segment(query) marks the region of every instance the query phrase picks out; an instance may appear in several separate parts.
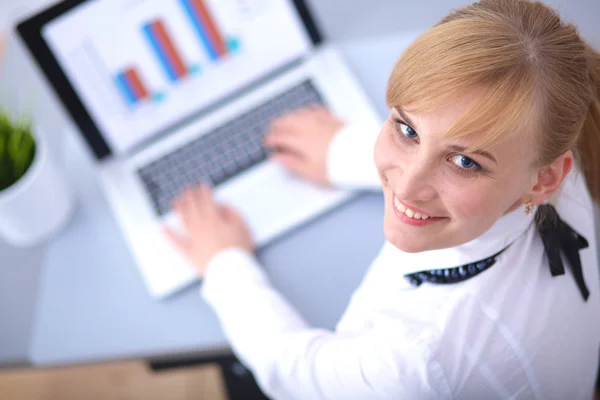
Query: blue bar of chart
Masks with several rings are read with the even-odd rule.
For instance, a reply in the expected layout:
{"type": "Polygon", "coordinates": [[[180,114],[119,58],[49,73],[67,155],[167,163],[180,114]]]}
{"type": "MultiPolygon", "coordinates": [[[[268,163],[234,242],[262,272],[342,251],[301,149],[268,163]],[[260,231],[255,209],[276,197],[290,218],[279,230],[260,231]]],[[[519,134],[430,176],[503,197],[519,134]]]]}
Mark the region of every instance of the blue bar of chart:
{"type": "Polygon", "coordinates": [[[136,69],[132,68],[128,68],[115,76],[115,83],[118,89],[125,101],[128,105],[133,105],[140,101],[149,97],[149,93],[136,69]]]}
{"type": "MultiPolygon", "coordinates": [[[[206,0],[169,0],[170,10],[160,14],[154,13],[143,16],[130,26],[121,28],[127,35],[136,34],[135,39],[128,37],[125,41],[133,47],[140,44],[146,47],[144,57],[122,60],[109,68],[112,82],[123,102],[130,107],[136,106],[142,103],[153,104],[164,102],[168,95],[170,84],[176,84],[188,76],[198,77],[211,68],[208,64],[214,64],[239,50],[240,42],[237,38],[225,34],[215,14],[206,0]],[[181,41],[188,38],[193,41],[189,44],[181,41]],[[182,23],[186,25],[182,30],[182,23]]],[[[111,44],[104,44],[105,54],[111,54],[111,44]]]]}
{"type": "Polygon", "coordinates": [[[171,82],[174,82],[187,74],[187,69],[178,50],[166,29],[164,23],[160,20],[156,20],[143,26],[143,31],[162,67],[171,82]]]}
{"type": "Polygon", "coordinates": [[[120,73],[115,77],[115,82],[118,88],[124,99],[129,106],[133,105],[138,101],[134,93],[132,88],[127,81],[125,73],[120,73]]]}
{"type": "Polygon", "coordinates": [[[208,9],[202,0],[180,0],[183,7],[190,21],[199,37],[202,44],[211,60],[215,61],[224,56],[227,52],[226,44],[221,33],[208,9]]]}

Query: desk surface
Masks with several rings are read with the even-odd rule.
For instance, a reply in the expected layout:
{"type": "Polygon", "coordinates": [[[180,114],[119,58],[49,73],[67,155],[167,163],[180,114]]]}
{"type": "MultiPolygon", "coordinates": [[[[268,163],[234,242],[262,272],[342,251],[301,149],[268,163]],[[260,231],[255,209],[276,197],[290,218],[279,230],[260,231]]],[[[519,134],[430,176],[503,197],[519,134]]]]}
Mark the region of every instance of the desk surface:
{"type": "MultiPolygon", "coordinates": [[[[136,357],[151,358],[192,353],[201,355],[229,349],[215,315],[199,296],[197,284],[164,301],[157,301],[150,298],[114,218],[92,173],[92,162],[82,142],[73,134],[66,134],[60,144],[65,164],[78,196],[77,210],[69,224],[45,249],[29,344],[29,359],[35,365],[60,365],[136,357]]],[[[301,226],[262,249],[257,255],[278,289],[294,304],[309,323],[316,327],[333,328],[369,265],[383,243],[382,224],[383,205],[381,195],[365,193],[332,211],[301,226]]],[[[389,72],[397,57],[415,35],[409,34],[339,44],[341,51],[383,117],[387,112],[384,101],[385,88],[389,72]]],[[[70,131],[67,123],[52,127],[54,131],[70,131]]]]}

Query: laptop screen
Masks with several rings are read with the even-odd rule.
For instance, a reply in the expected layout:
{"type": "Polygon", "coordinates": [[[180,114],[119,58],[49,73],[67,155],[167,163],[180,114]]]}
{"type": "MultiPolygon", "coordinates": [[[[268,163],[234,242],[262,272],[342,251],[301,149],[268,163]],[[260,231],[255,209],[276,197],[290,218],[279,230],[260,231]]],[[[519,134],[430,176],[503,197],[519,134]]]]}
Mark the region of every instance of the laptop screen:
{"type": "Polygon", "coordinates": [[[90,0],[82,3],[43,26],[42,35],[79,98],[113,153],[123,153],[154,135],[176,124],[274,70],[306,54],[311,46],[311,40],[291,0],[90,0]]]}

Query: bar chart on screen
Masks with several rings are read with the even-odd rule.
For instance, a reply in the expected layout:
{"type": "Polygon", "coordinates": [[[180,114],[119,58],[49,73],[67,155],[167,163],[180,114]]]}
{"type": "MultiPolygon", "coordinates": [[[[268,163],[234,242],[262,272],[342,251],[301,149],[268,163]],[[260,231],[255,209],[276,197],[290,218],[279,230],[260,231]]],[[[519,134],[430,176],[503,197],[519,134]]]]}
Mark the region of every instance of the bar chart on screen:
{"type": "Polygon", "coordinates": [[[113,149],[125,151],[155,135],[168,131],[200,117],[212,107],[222,107],[230,96],[308,54],[311,48],[310,38],[306,34],[296,13],[292,1],[272,0],[101,0],[85,2],[68,16],[48,26],[44,33],[64,69],[80,100],[113,149]]]}
{"type": "Polygon", "coordinates": [[[234,7],[211,7],[209,0],[148,0],[132,6],[108,32],[93,32],[86,44],[86,51],[95,64],[96,75],[112,88],[107,90],[118,98],[122,113],[133,112],[145,105],[151,106],[163,103],[170,97],[193,91],[194,82],[199,82],[210,70],[214,70],[243,51],[243,43],[235,29],[240,17],[239,10],[234,7]]]}

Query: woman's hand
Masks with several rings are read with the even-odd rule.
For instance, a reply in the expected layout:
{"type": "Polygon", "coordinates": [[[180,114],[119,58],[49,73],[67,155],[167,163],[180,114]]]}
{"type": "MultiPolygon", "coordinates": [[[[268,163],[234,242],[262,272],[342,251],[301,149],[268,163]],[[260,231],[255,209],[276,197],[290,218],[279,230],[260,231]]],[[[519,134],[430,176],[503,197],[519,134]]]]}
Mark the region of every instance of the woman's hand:
{"type": "Polygon", "coordinates": [[[185,237],[165,226],[164,230],[167,237],[173,244],[189,261],[196,269],[201,277],[205,274],[206,267],[211,259],[220,252],[229,248],[241,248],[250,251],[254,251],[254,244],[246,225],[241,216],[234,210],[227,206],[216,204],[209,186],[203,185],[195,188],[187,188],[174,202],[174,208],[185,230],[185,237]]]}
{"type": "Polygon", "coordinates": [[[289,170],[308,180],[322,184],[329,184],[327,173],[327,154],[329,146],[333,138],[344,124],[325,108],[320,106],[313,106],[300,109],[283,116],[273,122],[265,137],[265,145],[274,150],[271,156],[272,160],[282,165],[289,170]]]}

